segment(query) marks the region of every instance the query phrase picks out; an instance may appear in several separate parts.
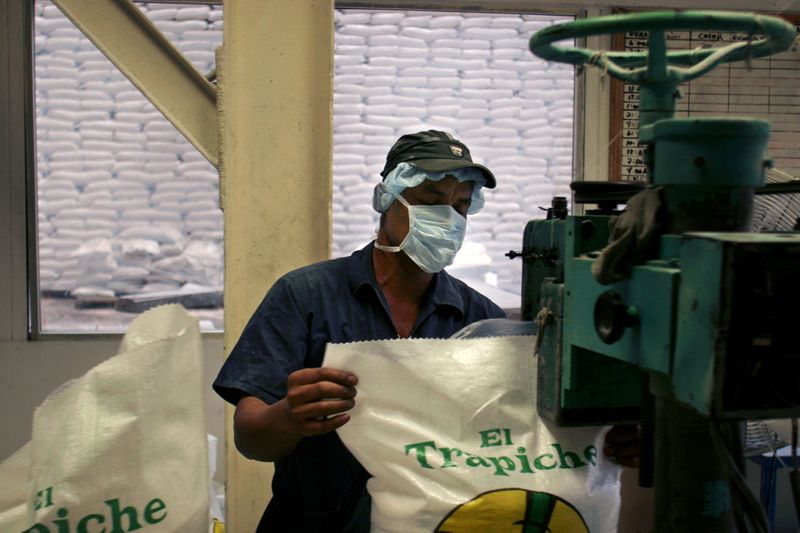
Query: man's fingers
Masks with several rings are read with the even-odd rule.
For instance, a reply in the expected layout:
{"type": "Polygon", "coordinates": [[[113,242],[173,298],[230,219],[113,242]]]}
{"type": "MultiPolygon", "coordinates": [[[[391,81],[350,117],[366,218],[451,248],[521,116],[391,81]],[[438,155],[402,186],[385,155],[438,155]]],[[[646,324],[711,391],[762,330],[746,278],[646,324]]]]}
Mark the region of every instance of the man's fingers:
{"type": "Polygon", "coordinates": [[[303,425],[303,434],[306,436],[325,434],[335,430],[342,426],[350,420],[350,416],[347,414],[342,414],[325,419],[315,420],[311,420],[304,424],[303,425]]]}
{"type": "Polygon", "coordinates": [[[345,400],[326,400],[304,404],[292,409],[292,415],[297,419],[303,421],[320,419],[339,414],[352,409],[356,402],[350,398],[345,400]]]}
{"type": "Polygon", "coordinates": [[[287,394],[287,401],[294,407],[324,399],[343,399],[353,398],[356,394],[356,388],[344,386],[332,382],[324,381],[301,386],[297,386],[290,388],[287,394]]]}
{"type": "Polygon", "coordinates": [[[606,444],[604,447],[604,455],[617,458],[639,456],[640,450],[638,443],[619,443],[612,445],[606,444]]]}
{"type": "Polygon", "coordinates": [[[353,408],[356,391],[357,377],[352,373],[327,367],[302,369],[292,373],[287,380],[287,402],[291,414],[301,433],[306,436],[327,433],[336,429],[348,421],[350,416],[342,413],[353,408]]]}
{"type": "Polygon", "coordinates": [[[288,378],[288,387],[305,385],[323,381],[328,381],[351,387],[357,384],[357,377],[352,373],[328,367],[321,367],[319,368],[305,368],[292,373],[288,378]]]}
{"type": "Polygon", "coordinates": [[[628,456],[623,456],[611,454],[606,454],[608,460],[618,465],[630,468],[638,468],[640,463],[640,458],[638,455],[628,456]]]}
{"type": "Polygon", "coordinates": [[[607,433],[605,437],[606,444],[624,443],[634,441],[638,441],[639,437],[639,430],[637,426],[628,424],[630,425],[620,425],[612,427],[607,433]]]}
{"type": "Polygon", "coordinates": [[[638,429],[635,425],[614,426],[606,435],[603,450],[604,455],[614,462],[623,466],[635,468],[639,466],[640,444],[638,429]]]}

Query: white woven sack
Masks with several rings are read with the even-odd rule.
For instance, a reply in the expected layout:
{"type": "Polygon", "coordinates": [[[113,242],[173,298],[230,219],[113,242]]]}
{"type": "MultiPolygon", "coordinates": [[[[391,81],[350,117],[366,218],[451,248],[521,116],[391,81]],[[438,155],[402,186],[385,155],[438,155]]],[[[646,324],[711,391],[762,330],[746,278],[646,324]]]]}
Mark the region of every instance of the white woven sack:
{"type": "Polygon", "coordinates": [[[203,410],[202,351],[197,320],[176,304],[153,309],[139,316],[129,327],[118,354],[52,393],[34,413],[32,440],[0,466],[0,531],[7,533],[66,533],[94,531],[131,531],[177,533],[200,533],[208,531],[209,503],[209,480],[207,442],[203,410]]]}
{"type": "Polygon", "coordinates": [[[367,486],[372,499],[372,532],[460,532],[547,531],[553,533],[608,533],[616,531],[619,511],[619,467],[603,457],[602,449],[605,428],[559,428],[540,418],[536,411],[536,365],[533,355],[533,336],[447,340],[397,340],[328,345],[324,365],[350,371],[358,376],[356,404],[350,421],[338,430],[342,441],[372,476],[367,486]]]}

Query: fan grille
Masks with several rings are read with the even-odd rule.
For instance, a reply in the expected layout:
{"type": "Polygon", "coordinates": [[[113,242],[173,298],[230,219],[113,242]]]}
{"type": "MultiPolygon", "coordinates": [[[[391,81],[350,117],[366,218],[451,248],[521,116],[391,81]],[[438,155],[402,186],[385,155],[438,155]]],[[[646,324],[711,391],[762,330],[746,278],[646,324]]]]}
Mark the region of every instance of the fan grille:
{"type": "MultiPolygon", "coordinates": [[[[753,208],[753,232],[777,232],[798,231],[797,225],[800,221],[800,194],[765,194],[755,196],[753,208]]],[[[766,183],[777,183],[800,182],[800,179],[791,176],[777,169],[769,169],[766,173],[766,183]]]]}

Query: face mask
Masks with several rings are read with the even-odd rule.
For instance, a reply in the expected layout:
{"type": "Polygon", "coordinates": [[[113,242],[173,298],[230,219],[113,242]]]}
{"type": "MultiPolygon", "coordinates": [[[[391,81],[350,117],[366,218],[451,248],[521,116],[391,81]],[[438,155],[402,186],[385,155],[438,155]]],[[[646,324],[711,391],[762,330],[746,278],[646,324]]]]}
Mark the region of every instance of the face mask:
{"type": "Polygon", "coordinates": [[[411,259],[424,271],[430,273],[435,273],[440,271],[451,264],[462,244],[466,228],[466,219],[449,205],[410,205],[400,194],[396,199],[408,208],[409,226],[408,234],[399,246],[389,246],[381,245],[376,241],[374,245],[378,249],[389,252],[398,252],[402,250],[411,259]]]}

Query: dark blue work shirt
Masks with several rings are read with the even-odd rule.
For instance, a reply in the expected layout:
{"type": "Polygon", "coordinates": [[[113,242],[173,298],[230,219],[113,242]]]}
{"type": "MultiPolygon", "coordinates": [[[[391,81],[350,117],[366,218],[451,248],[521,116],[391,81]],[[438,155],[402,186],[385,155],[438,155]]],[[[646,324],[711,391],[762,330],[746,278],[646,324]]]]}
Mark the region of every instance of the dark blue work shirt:
{"type": "MultiPolygon", "coordinates": [[[[350,256],[314,264],[288,273],[274,284],[250,320],[214,383],[215,392],[234,405],[244,396],[254,396],[269,404],[285,398],[288,374],[303,368],[321,366],[326,344],[370,340],[392,339],[398,336],[386,301],[376,281],[372,262],[373,244],[368,245],[350,256]]],[[[292,453],[276,462],[273,480],[273,498],[266,510],[258,531],[333,531],[368,531],[370,502],[365,489],[369,475],[342,444],[336,432],[302,439],[292,453]]],[[[482,319],[505,317],[505,313],[487,298],[445,272],[436,273],[423,299],[412,337],[425,338],[447,338],[467,325],[482,319]]]]}

